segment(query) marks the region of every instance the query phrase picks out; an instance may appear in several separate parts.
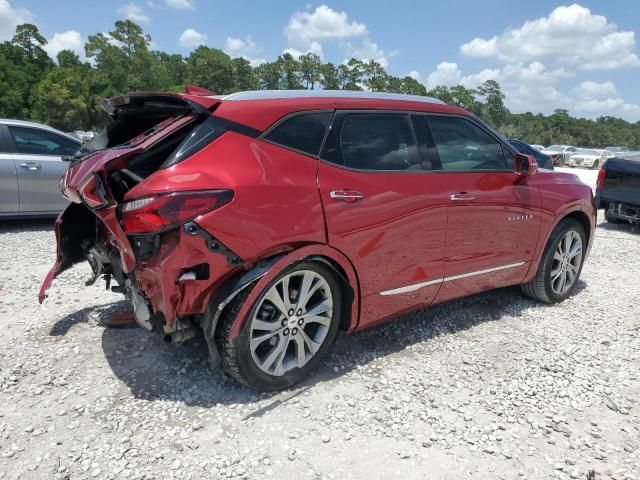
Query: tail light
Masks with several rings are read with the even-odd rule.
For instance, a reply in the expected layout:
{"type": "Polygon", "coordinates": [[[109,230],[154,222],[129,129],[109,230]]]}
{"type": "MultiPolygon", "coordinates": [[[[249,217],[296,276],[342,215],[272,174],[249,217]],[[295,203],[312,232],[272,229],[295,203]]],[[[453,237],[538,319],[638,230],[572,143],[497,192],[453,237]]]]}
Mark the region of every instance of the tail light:
{"type": "Polygon", "coordinates": [[[233,192],[229,190],[211,190],[207,191],[194,191],[180,192],[152,197],[147,197],[130,201],[123,204],[122,209],[122,224],[126,234],[142,234],[155,233],[171,229],[189,221],[198,216],[220,207],[230,202],[233,197],[233,192]]]}
{"type": "Polygon", "coordinates": [[[80,196],[89,207],[93,209],[97,209],[102,208],[108,205],[108,202],[105,189],[99,176],[93,174],[79,189],[80,196]]]}
{"type": "Polygon", "coordinates": [[[606,174],[606,170],[603,166],[599,171],[598,173],[596,186],[596,190],[601,190],[604,186],[605,178],[606,174]]]}

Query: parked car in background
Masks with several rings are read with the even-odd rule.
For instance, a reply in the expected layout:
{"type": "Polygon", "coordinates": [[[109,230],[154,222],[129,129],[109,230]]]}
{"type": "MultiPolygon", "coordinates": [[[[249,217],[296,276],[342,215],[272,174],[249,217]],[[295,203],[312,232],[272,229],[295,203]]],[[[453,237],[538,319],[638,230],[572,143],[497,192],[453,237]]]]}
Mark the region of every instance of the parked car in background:
{"type": "Polygon", "coordinates": [[[607,150],[615,154],[617,154],[621,152],[624,152],[629,151],[629,148],[627,147],[614,146],[610,146],[605,148],[605,150],[607,150]]]}
{"type": "Polygon", "coordinates": [[[75,130],[75,131],[68,133],[71,135],[75,137],[81,141],[82,143],[87,142],[91,140],[95,137],[96,133],[92,131],[87,131],[75,130]]]}
{"type": "Polygon", "coordinates": [[[571,155],[566,163],[567,166],[574,167],[583,167],[597,169],[601,167],[607,159],[615,156],[613,153],[607,150],[591,149],[580,149],[575,154],[571,155]]]}
{"type": "Polygon", "coordinates": [[[69,164],[62,157],[72,156],[80,149],[81,142],[72,136],[42,124],[17,120],[0,119],[0,218],[57,216],[69,203],[60,192],[60,180],[69,164]]]}
{"type": "Polygon", "coordinates": [[[527,144],[524,142],[519,140],[509,139],[508,142],[519,152],[526,155],[530,155],[534,157],[540,168],[552,170],[554,169],[553,161],[552,161],[551,157],[545,154],[538,150],[532,145],[527,144]]]}
{"type": "Polygon", "coordinates": [[[605,210],[605,217],[609,223],[624,223],[628,222],[640,224],[640,156],[635,160],[616,157],[608,159],[598,173],[596,189],[596,206],[605,210]]]}
{"type": "Polygon", "coordinates": [[[530,144],[529,146],[539,151],[541,151],[545,149],[547,147],[541,146],[543,145],[530,144]]]}
{"type": "Polygon", "coordinates": [[[198,88],[187,87],[187,94],[132,94],[103,103],[114,119],[103,136],[105,147],[73,162],[62,181],[63,192],[73,202],[56,221],[57,259],[40,290],[41,302],[55,275],[88,258],[95,278],[115,278],[119,290],[131,300],[138,324],[175,342],[204,333],[212,360],[241,382],[261,390],[283,389],[303,379],[324,358],[340,330],[353,333],[410,310],[508,285],[522,285],[524,294],[547,303],[561,302],[572,293],[594,238],[595,211],[591,189],[570,173],[540,172],[531,156],[523,155],[471,113],[428,97],[378,93],[320,90],[242,92],[220,97],[198,88]]]}
{"type": "Polygon", "coordinates": [[[564,166],[568,160],[571,155],[577,152],[577,148],[572,146],[562,145],[551,145],[543,150],[542,153],[549,155],[552,159],[554,165],[559,166],[564,166]]]}

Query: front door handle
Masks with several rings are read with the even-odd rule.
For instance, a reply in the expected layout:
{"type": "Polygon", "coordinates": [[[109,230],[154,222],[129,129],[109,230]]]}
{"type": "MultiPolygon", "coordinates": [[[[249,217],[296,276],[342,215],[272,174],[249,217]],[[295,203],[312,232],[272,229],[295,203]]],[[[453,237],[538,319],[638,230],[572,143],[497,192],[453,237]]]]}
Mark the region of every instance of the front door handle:
{"type": "Polygon", "coordinates": [[[41,164],[34,162],[27,162],[23,163],[20,163],[19,166],[30,171],[37,171],[41,169],[41,164]]]}
{"type": "Polygon", "coordinates": [[[364,198],[364,195],[360,192],[352,190],[336,190],[330,192],[330,197],[335,200],[339,200],[344,201],[348,203],[352,203],[364,198]]]}
{"type": "Polygon", "coordinates": [[[475,200],[475,196],[473,194],[469,194],[465,192],[461,192],[457,193],[452,193],[449,198],[453,201],[471,201],[475,200]]]}

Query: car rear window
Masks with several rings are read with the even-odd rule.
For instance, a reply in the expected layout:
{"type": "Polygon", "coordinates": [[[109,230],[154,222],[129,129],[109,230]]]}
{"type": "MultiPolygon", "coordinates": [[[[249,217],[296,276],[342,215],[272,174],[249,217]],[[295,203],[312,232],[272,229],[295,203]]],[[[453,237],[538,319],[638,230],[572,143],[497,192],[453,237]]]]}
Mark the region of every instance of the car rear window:
{"type": "Polygon", "coordinates": [[[314,156],[318,156],[327,127],[331,119],[333,112],[329,111],[320,112],[297,114],[286,119],[277,125],[265,136],[265,140],[314,156]]]}

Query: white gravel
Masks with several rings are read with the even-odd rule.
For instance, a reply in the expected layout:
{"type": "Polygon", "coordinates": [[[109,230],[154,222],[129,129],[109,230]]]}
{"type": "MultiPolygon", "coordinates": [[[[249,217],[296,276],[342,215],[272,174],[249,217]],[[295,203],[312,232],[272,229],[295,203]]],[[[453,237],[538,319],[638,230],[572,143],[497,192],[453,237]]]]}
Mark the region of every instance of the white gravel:
{"type": "MultiPolygon", "coordinates": [[[[383,326],[340,339],[324,366],[301,387],[274,395],[257,394],[208,369],[205,343],[198,341],[167,347],[161,340],[139,329],[106,330],[94,318],[122,297],[103,291],[103,285],[83,288],[89,266],[78,266],[56,281],[44,306],[37,305],[37,291],[55,253],[51,222],[14,222],[0,224],[0,445],[0,478],[47,478],[198,479],[203,478],[340,479],[380,478],[485,479],[640,479],[640,230],[606,224],[601,217],[595,243],[576,294],[558,306],[545,306],[523,298],[515,287],[487,293],[407,315],[383,326]]],[[[594,183],[595,172],[572,170],[594,183]]]]}

